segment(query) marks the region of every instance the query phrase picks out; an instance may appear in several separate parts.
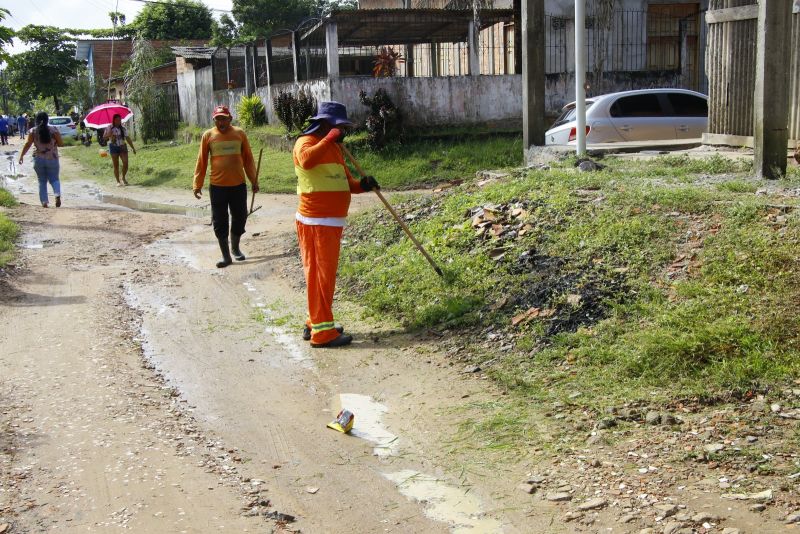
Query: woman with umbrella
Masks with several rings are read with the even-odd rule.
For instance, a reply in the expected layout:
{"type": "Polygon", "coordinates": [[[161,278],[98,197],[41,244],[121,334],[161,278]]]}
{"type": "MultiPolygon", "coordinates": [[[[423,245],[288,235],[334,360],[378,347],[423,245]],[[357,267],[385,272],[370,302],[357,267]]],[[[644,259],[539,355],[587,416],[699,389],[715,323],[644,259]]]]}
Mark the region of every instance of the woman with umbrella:
{"type": "Polygon", "coordinates": [[[106,129],[104,133],[104,139],[108,140],[109,152],[112,158],[114,170],[114,174],[118,185],[129,185],[126,179],[126,175],[128,170],[128,155],[126,142],[130,147],[135,155],[136,150],[122,123],[121,114],[113,114],[112,123],[106,129]],[[122,175],[120,180],[119,160],[122,159],[122,175]]]}

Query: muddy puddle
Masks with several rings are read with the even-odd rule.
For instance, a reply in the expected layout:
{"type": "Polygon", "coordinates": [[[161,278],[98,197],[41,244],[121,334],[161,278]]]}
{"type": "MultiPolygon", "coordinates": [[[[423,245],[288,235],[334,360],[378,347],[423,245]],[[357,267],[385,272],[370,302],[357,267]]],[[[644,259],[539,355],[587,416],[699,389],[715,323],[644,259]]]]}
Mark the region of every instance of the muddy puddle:
{"type": "Polygon", "coordinates": [[[481,502],[476,496],[469,493],[470,487],[457,487],[449,484],[437,478],[412,470],[405,470],[394,473],[384,474],[386,478],[395,483],[402,495],[425,504],[424,514],[435,521],[445,522],[451,524],[451,532],[455,534],[493,534],[503,531],[502,523],[494,518],[487,516],[481,508],[481,502]]]}
{"type": "MultiPolygon", "coordinates": [[[[384,477],[393,482],[402,495],[425,505],[425,515],[431,519],[449,524],[453,533],[466,534],[498,533],[503,531],[502,524],[495,519],[486,515],[479,498],[469,493],[470,487],[458,487],[436,477],[414,470],[409,469],[391,473],[383,473],[384,477]]],[[[339,395],[341,408],[346,409],[354,414],[354,424],[350,435],[369,441],[375,445],[373,449],[375,455],[384,459],[400,455],[400,440],[382,422],[389,408],[366,395],[348,393],[339,395]]]]}
{"type": "Polygon", "coordinates": [[[271,354],[269,361],[279,367],[285,367],[290,363],[305,369],[314,369],[313,361],[308,356],[301,345],[297,341],[297,333],[290,330],[288,325],[282,324],[283,320],[276,311],[267,306],[255,286],[249,282],[244,282],[243,285],[251,296],[252,306],[258,310],[266,326],[264,332],[273,338],[278,345],[282,347],[285,351],[277,351],[271,354]]]}
{"type": "Polygon", "coordinates": [[[144,201],[103,193],[99,193],[96,198],[103,203],[124,207],[132,210],[150,213],[163,214],[184,215],[182,216],[201,218],[210,216],[210,210],[203,208],[197,208],[144,201]]]}
{"type": "Polygon", "coordinates": [[[382,420],[388,409],[382,404],[375,401],[369,396],[357,394],[340,394],[341,407],[355,414],[354,425],[350,435],[366,440],[374,444],[373,452],[377,456],[381,457],[396,456],[399,451],[398,437],[391,433],[384,425],[382,420]]]}

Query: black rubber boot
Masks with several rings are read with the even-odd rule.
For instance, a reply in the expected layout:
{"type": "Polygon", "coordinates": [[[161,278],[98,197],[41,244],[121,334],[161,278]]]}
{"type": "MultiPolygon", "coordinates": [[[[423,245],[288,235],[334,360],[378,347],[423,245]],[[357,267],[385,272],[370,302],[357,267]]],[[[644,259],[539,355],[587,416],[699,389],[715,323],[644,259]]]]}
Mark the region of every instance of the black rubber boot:
{"type": "Polygon", "coordinates": [[[218,239],[219,245],[223,256],[222,260],[218,261],[215,265],[219,268],[223,268],[228,266],[234,261],[232,260],[227,239],[218,239]]]}
{"type": "Polygon", "coordinates": [[[231,234],[231,245],[233,256],[237,261],[244,261],[246,258],[239,248],[241,235],[237,235],[231,234]]]}

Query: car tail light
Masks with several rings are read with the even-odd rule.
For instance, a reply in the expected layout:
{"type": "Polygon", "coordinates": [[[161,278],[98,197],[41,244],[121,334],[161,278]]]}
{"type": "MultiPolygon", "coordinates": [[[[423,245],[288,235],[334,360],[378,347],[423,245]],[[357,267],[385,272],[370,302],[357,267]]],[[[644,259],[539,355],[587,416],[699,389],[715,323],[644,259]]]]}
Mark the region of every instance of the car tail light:
{"type": "MultiPolygon", "coordinates": [[[[577,136],[577,129],[576,127],[572,127],[569,134],[568,141],[572,141],[576,140],[577,136]]],[[[591,128],[587,124],[585,128],[586,132],[587,137],[591,128]]]]}

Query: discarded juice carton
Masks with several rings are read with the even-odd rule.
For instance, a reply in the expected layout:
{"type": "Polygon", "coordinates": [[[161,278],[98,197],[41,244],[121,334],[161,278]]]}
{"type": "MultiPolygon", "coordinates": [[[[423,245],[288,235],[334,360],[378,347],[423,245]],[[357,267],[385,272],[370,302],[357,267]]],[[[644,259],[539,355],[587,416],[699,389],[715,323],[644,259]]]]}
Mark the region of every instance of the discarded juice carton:
{"type": "Polygon", "coordinates": [[[354,413],[344,409],[339,412],[336,419],[330,423],[327,424],[327,427],[338,431],[344,433],[349,433],[353,427],[354,423],[354,413]]]}

